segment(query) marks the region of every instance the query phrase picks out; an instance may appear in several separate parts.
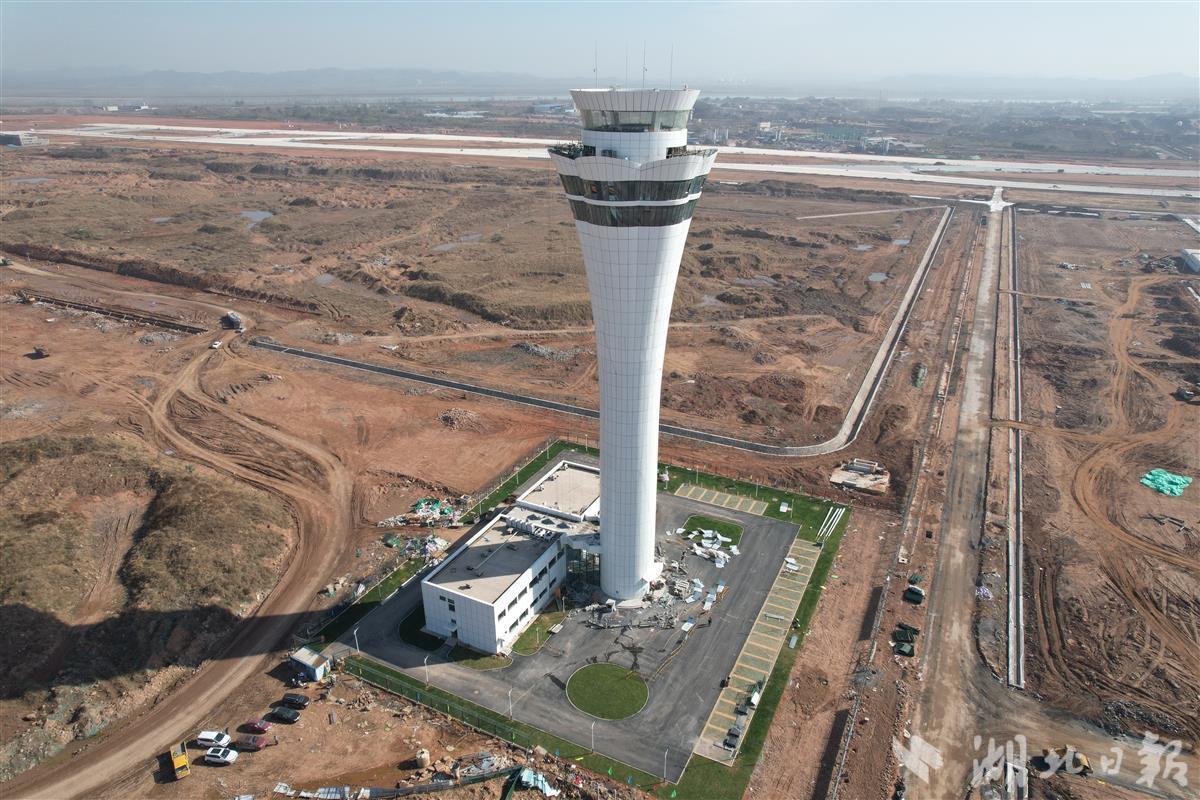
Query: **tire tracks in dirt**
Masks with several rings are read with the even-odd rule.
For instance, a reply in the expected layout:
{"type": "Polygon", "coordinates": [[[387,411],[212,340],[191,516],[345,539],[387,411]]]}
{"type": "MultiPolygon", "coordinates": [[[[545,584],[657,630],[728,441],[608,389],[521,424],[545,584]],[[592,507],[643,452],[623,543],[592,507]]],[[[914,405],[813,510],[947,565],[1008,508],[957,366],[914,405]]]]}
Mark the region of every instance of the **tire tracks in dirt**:
{"type": "Polygon", "coordinates": [[[6,797],[57,798],[96,795],[101,788],[142,767],[171,743],[188,738],[198,723],[273,657],[270,652],[283,643],[336,563],[341,544],[348,539],[353,478],[340,460],[320,447],[238,413],[206,395],[200,386],[201,371],[226,354],[205,347],[149,401],[104,376],[104,382],[124,392],[142,410],[143,420],[129,427],[142,429],[144,437],[160,448],[173,448],[179,456],[204,465],[244,483],[258,487],[282,499],[295,523],[297,540],[280,579],[255,612],[245,619],[222,651],[216,653],[185,684],[136,717],[114,726],[73,758],[65,758],[26,772],[4,787],[6,797]],[[271,455],[254,452],[262,441],[274,446],[271,455]]]}

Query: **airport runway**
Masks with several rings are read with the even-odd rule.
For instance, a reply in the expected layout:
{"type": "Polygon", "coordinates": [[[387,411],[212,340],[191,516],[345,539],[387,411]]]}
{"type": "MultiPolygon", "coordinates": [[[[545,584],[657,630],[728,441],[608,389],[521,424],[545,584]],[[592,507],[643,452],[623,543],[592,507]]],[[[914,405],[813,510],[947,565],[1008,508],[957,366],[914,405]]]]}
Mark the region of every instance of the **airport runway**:
{"type": "MultiPolygon", "coordinates": [[[[761,156],[769,158],[804,158],[837,159],[845,164],[755,163],[729,163],[718,160],[713,170],[813,175],[852,178],[1075,193],[1165,197],[1200,197],[1200,175],[1196,171],[1082,164],[955,160],[797,150],[776,150],[760,148],[717,147],[719,154],[761,156]],[[1198,186],[1189,189],[1110,186],[971,177],[956,172],[996,171],[1000,176],[1025,173],[1156,176],[1194,179],[1198,186]]],[[[407,133],[376,133],[279,129],[250,129],[168,125],[91,123],[80,126],[39,130],[42,135],[162,142],[211,146],[266,147],[280,149],[408,153],[483,158],[548,159],[545,148],[559,140],[407,133]],[[408,141],[439,142],[446,146],[408,146],[393,143],[408,141]]]]}

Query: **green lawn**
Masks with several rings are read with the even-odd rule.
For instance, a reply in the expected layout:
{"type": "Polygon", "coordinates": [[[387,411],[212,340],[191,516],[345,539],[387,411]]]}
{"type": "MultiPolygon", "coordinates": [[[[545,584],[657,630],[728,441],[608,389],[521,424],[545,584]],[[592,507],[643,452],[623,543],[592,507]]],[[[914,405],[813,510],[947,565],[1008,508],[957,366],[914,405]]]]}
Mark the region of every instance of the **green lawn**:
{"type": "Polygon", "coordinates": [[[503,655],[491,655],[482,653],[464,645],[457,645],[450,651],[449,658],[452,662],[480,671],[486,671],[504,668],[512,664],[512,659],[503,655]]]}
{"type": "Polygon", "coordinates": [[[686,534],[696,530],[713,530],[732,541],[727,543],[723,542],[722,546],[727,548],[730,544],[735,545],[740,544],[743,528],[742,526],[730,521],[725,521],[702,515],[692,515],[685,523],[683,527],[686,534]]]}
{"type": "Polygon", "coordinates": [[[421,630],[425,623],[423,607],[419,606],[400,623],[399,630],[400,637],[404,642],[430,652],[436,651],[442,646],[443,640],[439,637],[426,633],[421,630]]]}
{"type": "Polygon", "coordinates": [[[800,526],[805,539],[814,539],[830,503],[794,492],[676,466],[659,464],[660,471],[664,466],[668,469],[669,480],[662,490],[673,494],[683,483],[691,484],[735,495],[749,497],[765,502],[766,506],[763,516],[795,523],[800,526]],[[786,502],[790,509],[786,512],[780,511],[781,504],[786,502]]]}
{"type": "Polygon", "coordinates": [[[644,707],[648,697],[648,689],[643,679],[635,673],[619,665],[607,663],[589,664],[575,671],[568,680],[566,690],[568,697],[576,708],[593,716],[609,720],[623,719],[636,713],[644,707]]]}
{"type": "Polygon", "coordinates": [[[566,613],[558,611],[549,611],[539,615],[534,621],[518,638],[512,648],[514,652],[520,655],[527,656],[534,654],[545,644],[550,635],[548,630],[566,618],[566,613]]]}

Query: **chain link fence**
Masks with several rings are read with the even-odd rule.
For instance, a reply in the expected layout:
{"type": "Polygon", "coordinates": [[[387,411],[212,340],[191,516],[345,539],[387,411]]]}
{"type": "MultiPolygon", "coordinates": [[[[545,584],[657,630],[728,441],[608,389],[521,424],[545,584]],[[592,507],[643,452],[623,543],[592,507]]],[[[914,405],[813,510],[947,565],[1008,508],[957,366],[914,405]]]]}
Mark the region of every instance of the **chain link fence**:
{"type": "Polygon", "coordinates": [[[527,730],[509,725],[495,717],[492,713],[483,711],[477,707],[456,702],[422,686],[415,686],[359,660],[347,660],[344,667],[345,671],[383,690],[402,696],[436,711],[447,715],[483,733],[510,742],[526,751],[533,747],[531,735],[527,730]]]}

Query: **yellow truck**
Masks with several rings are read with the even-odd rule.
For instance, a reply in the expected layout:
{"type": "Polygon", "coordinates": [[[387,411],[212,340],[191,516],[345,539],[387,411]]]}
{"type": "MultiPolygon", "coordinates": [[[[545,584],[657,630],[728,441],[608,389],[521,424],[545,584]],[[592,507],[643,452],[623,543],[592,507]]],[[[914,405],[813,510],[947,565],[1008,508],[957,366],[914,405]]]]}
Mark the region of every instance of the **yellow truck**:
{"type": "Polygon", "coordinates": [[[1073,746],[1069,745],[1053,749],[1043,749],[1043,759],[1048,767],[1054,766],[1057,770],[1065,770],[1072,774],[1089,775],[1092,771],[1090,761],[1087,756],[1075,750],[1073,746]]]}
{"type": "Polygon", "coordinates": [[[186,747],[186,743],[182,743],[173,746],[169,752],[174,778],[177,781],[187,777],[190,773],[190,769],[189,758],[186,747]]]}

